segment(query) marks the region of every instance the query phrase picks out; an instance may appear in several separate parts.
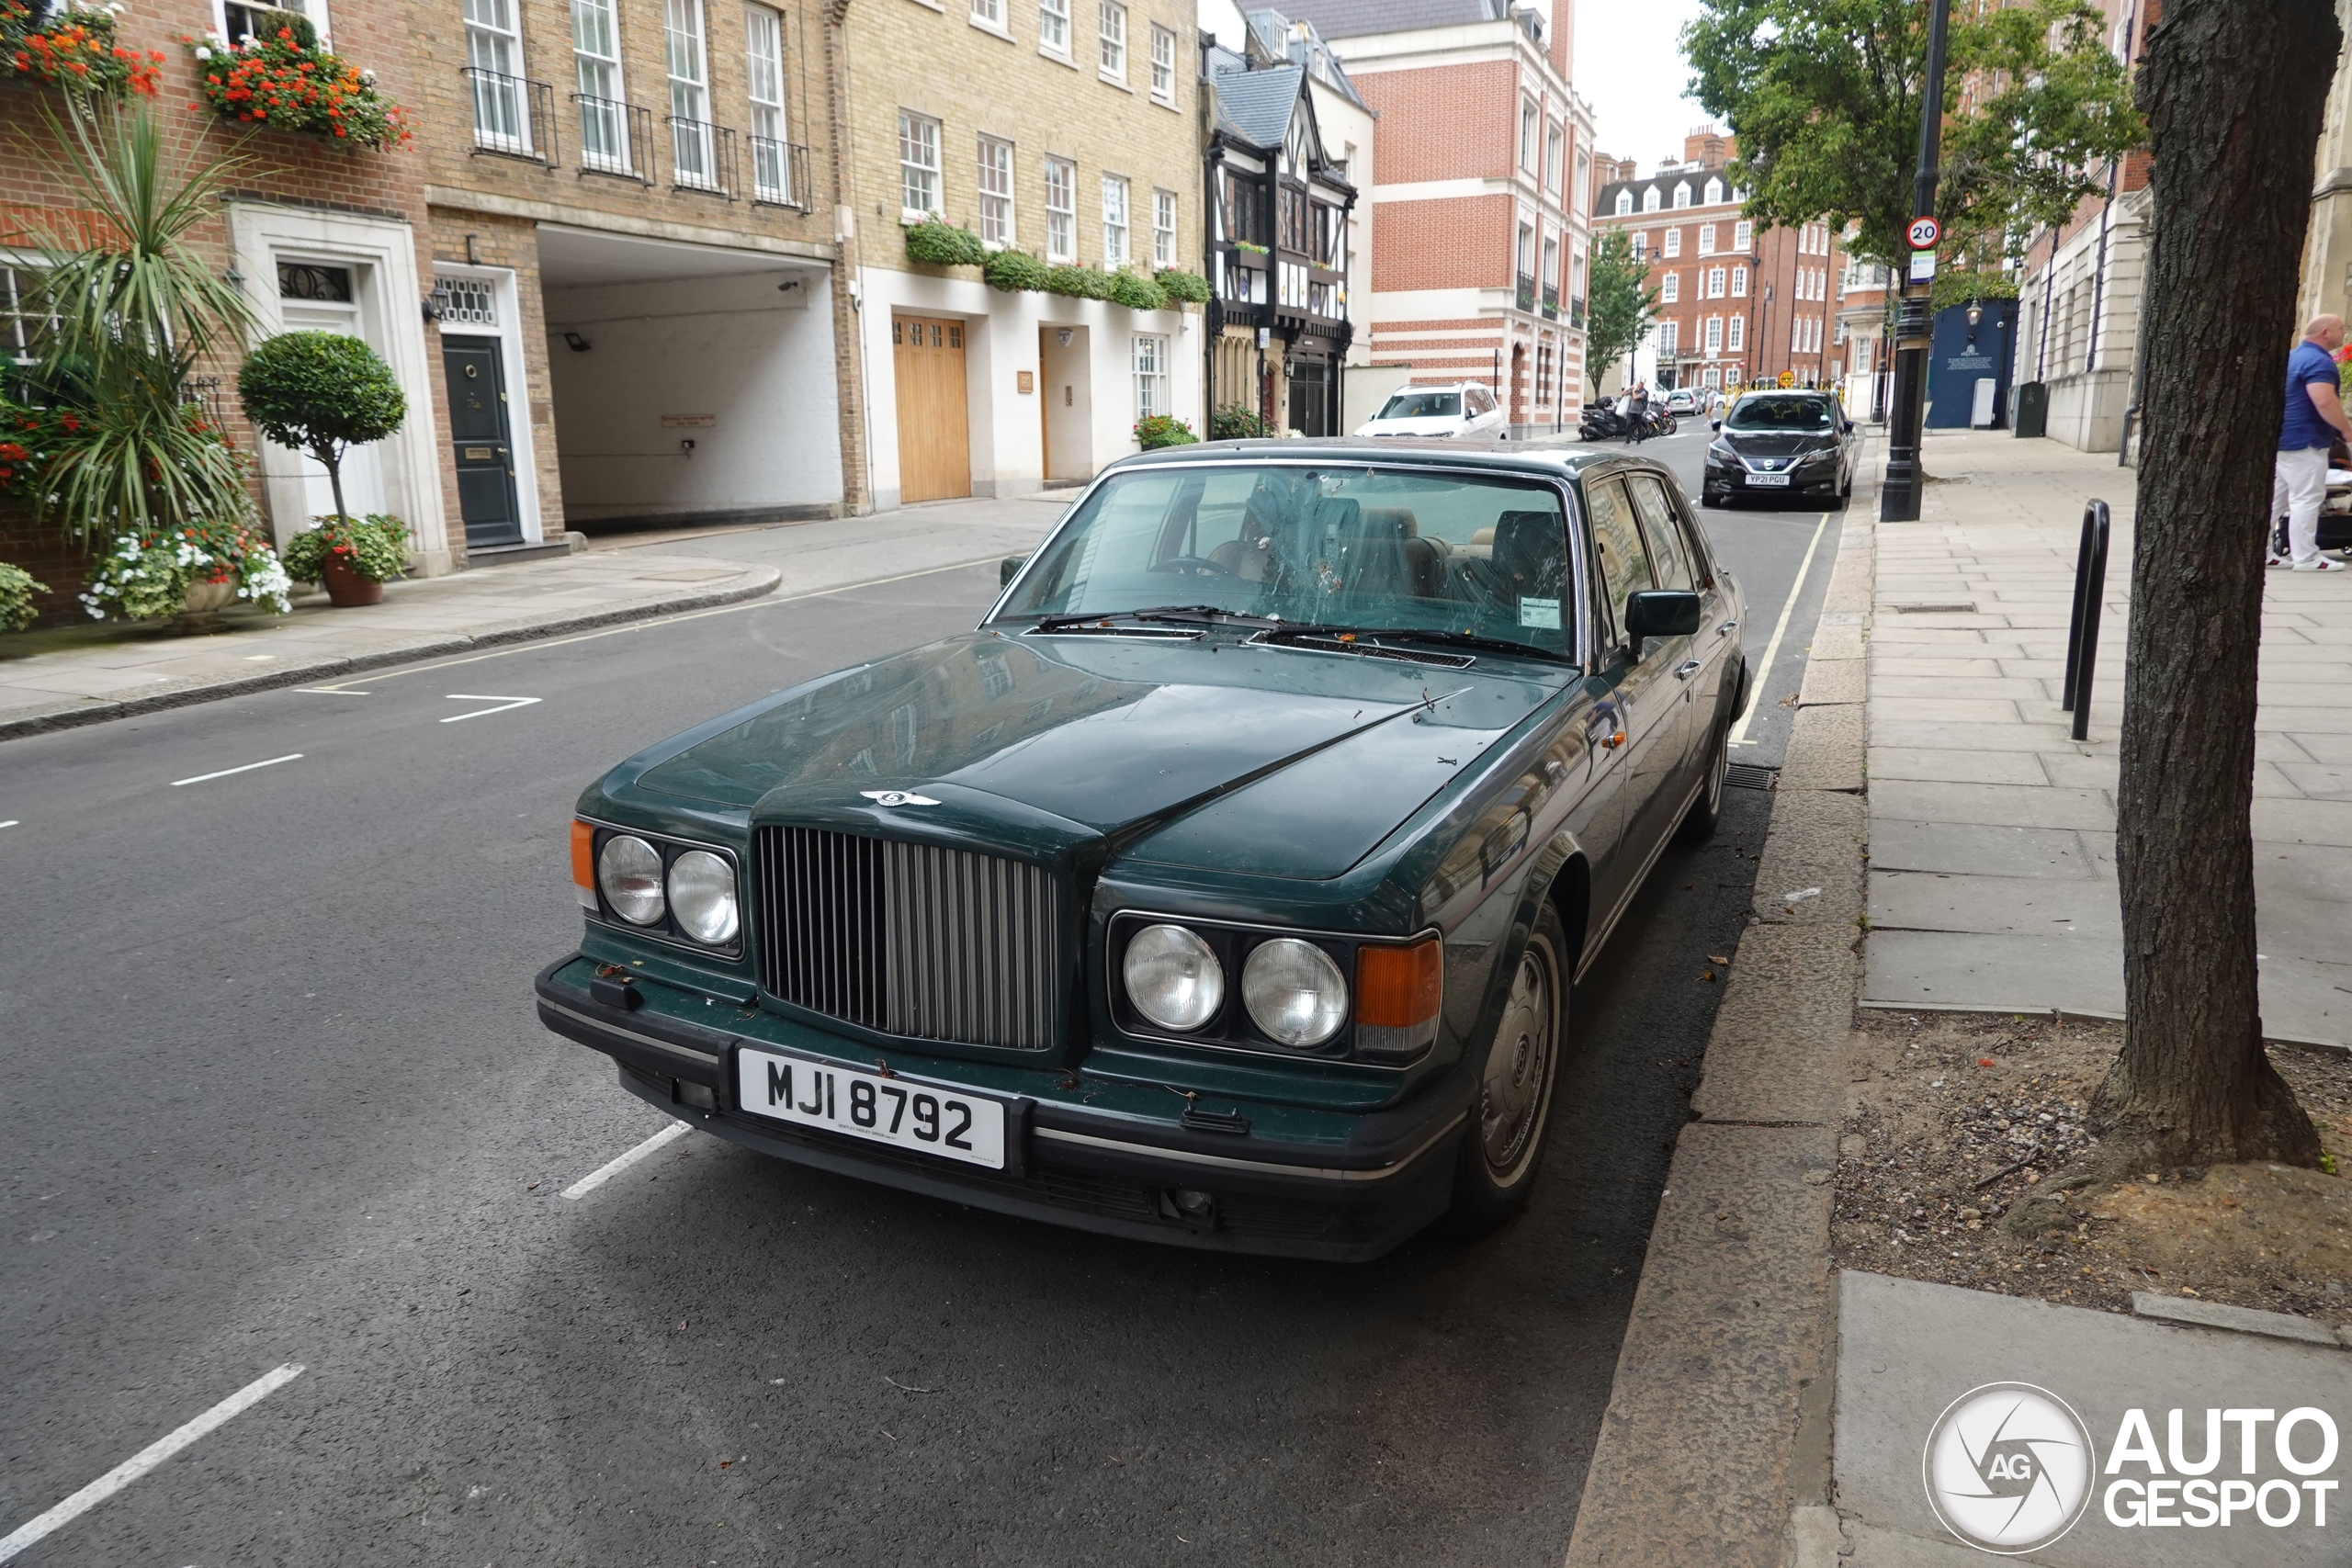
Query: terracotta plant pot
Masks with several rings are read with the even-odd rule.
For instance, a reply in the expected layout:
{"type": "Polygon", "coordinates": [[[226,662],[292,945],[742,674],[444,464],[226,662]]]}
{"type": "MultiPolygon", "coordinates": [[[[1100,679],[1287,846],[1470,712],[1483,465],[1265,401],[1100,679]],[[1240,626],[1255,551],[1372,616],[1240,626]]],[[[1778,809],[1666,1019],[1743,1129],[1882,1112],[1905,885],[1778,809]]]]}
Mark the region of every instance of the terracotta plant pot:
{"type": "Polygon", "coordinates": [[[322,561],[322,579],[332,604],[338,607],[353,607],[376,604],[382,601],[385,587],[381,581],[365,578],[341,560],[330,555],[322,561]]]}

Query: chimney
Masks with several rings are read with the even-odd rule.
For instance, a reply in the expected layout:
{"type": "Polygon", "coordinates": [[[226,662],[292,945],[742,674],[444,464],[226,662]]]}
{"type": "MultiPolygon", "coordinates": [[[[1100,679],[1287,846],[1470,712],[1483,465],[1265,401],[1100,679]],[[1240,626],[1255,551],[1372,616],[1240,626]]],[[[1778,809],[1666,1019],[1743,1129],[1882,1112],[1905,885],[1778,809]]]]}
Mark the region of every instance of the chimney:
{"type": "Polygon", "coordinates": [[[1692,167],[1708,170],[1723,169],[1736,151],[1736,142],[1711,123],[1695,128],[1687,137],[1684,147],[1684,162],[1692,167]]]}
{"type": "Polygon", "coordinates": [[[1572,82],[1576,0],[1552,0],[1552,16],[1548,40],[1550,62],[1563,82],[1572,82]]]}

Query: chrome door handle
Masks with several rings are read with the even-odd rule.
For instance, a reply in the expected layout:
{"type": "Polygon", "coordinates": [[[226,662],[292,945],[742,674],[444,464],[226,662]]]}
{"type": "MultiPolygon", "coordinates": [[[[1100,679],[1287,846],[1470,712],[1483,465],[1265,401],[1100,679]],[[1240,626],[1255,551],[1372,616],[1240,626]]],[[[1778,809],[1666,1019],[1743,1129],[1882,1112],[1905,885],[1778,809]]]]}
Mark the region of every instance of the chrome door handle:
{"type": "Polygon", "coordinates": [[[1703,662],[1693,658],[1676,667],[1673,672],[1674,676],[1678,681],[1686,680],[1691,675],[1703,668],[1703,662]]]}
{"type": "Polygon", "coordinates": [[[1736,620],[1728,620],[1718,626],[1717,631],[1718,637],[1727,635],[1736,629],[1740,623],[1736,620]]]}

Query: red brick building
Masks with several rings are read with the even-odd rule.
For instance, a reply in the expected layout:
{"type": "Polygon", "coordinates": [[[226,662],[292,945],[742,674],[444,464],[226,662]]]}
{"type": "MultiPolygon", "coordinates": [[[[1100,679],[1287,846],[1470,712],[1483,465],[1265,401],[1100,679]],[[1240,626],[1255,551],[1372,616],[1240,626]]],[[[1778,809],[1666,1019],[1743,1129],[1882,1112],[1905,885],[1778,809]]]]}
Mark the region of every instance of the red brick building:
{"type": "Polygon", "coordinates": [[[1555,5],[1556,26],[1509,0],[1293,0],[1290,8],[1316,23],[1379,124],[1374,157],[1372,299],[1354,311],[1358,333],[1369,333],[1373,366],[1408,367],[1411,381],[1476,380],[1493,387],[1521,434],[1573,424],[1585,395],[1584,316],[1589,229],[1592,111],[1572,90],[1573,6],[1555,5]]]}
{"type": "Polygon", "coordinates": [[[1659,294],[1653,335],[1634,356],[1634,371],[1656,389],[1739,386],[1788,376],[1796,386],[1835,386],[1846,373],[1849,350],[1837,337],[1838,292],[1846,264],[1835,233],[1826,221],[1770,228],[1751,221],[1740,213],[1745,193],[1734,184],[1727,166],[1736,149],[1731,138],[1702,126],[1688,136],[1681,158],[1666,160],[1648,178],[1637,178],[1633,162],[1601,156],[1596,168],[1595,230],[1625,231],[1649,265],[1648,282],[1659,294]]]}

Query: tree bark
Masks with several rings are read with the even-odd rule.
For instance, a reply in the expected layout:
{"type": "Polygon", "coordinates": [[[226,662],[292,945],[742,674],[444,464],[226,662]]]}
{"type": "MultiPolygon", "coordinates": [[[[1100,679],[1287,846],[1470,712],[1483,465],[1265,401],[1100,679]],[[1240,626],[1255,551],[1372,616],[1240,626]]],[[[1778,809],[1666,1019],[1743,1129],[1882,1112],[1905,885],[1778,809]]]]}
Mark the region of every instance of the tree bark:
{"type": "Polygon", "coordinates": [[[2125,953],[2126,1043],[2093,1100],[2091,1121],[2103,1136],[2098,1165],[2109,1173],[2255,1159],[2316,1165],[2322,1150],[2312,1125],[2266,1057],[2259,1011],[2250,813],[2266,523],[2316,141],[2341,39],[2331,0],[2170,0],[2148,40],[2138,92],[2152,130],[2156,243],[2148,264],[2146,426],[2165,438],[2143,446],[2139,479],[2118,802],[2118,854],[2125,953]]]}

